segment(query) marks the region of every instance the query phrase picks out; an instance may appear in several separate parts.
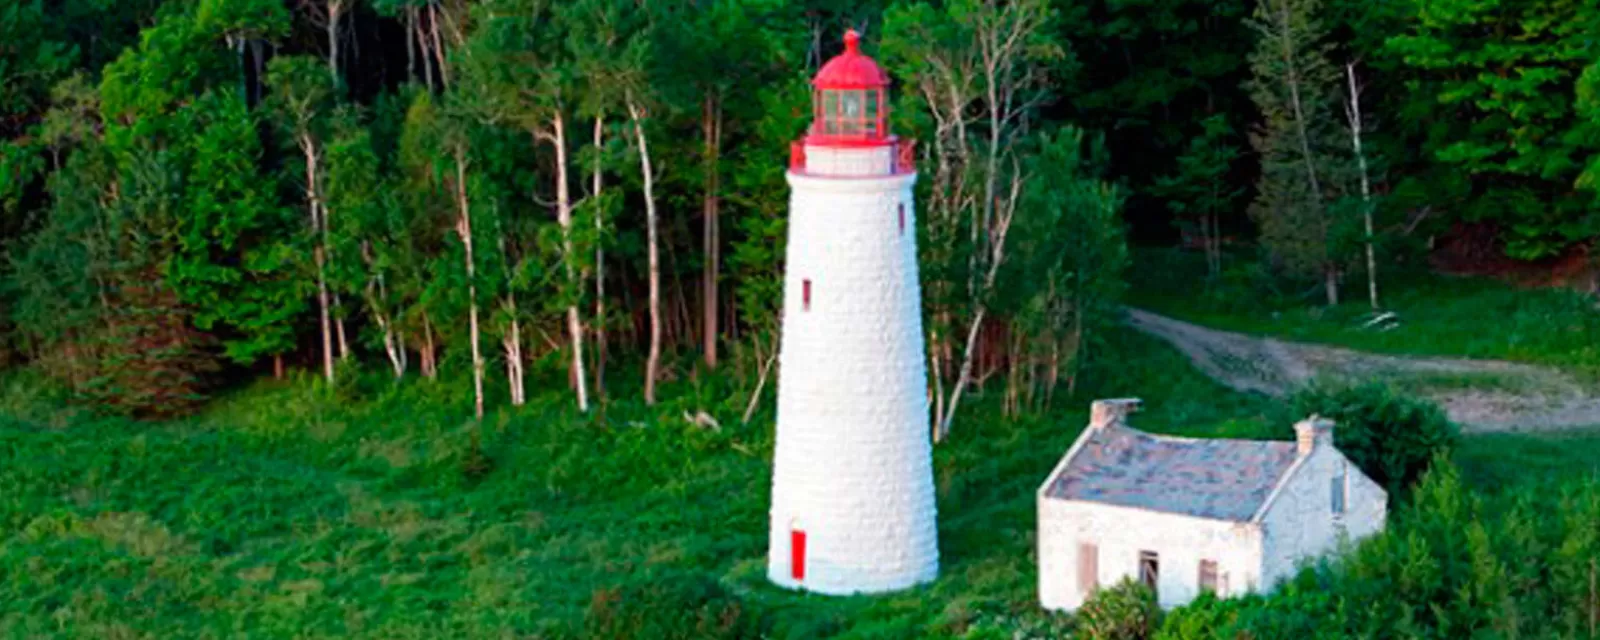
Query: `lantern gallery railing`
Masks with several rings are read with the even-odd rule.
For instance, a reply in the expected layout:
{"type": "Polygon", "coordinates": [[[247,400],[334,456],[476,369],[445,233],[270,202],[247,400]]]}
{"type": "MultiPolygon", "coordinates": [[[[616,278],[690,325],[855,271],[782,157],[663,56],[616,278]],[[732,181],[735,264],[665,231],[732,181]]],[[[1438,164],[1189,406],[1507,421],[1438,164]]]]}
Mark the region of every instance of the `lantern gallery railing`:
{"type": "MultiPolygon", "coordinates": [[[[915,172],[915,140],[896,140],[884,146],[864,146],[851,149],[845,153],[878,153],[886,146],[888,147],[889,173],[895,175],[915,172]]],[[[792,142],[789,166],[790,171],[796,173],[808,173],[806,146],[804,140],[792,142]]],[[[823,173],[831,173],[829,169],[838,165],[824,162],[823,173]]]]}

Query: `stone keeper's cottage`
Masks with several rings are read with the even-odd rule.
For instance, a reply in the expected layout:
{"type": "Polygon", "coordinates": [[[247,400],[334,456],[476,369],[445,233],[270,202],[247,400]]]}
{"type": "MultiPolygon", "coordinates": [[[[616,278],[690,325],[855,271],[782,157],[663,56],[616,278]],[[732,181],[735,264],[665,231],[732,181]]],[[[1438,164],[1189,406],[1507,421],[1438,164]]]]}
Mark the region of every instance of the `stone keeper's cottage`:
{"type": "Polygon", "coordinates": [[[1208,589],[1223,597],[1264,589],[1295,571],[1297,562],[1382,530],[1386,516],[1387,494],[1332,445],[1332,423],[1314,416],[1296,425],[1296,442],[1182,438],[1149,434],[1129,427],[1125,418],[1139,407],[1139,400],[1103,400],[1094,402],[1090,424],[1038,490],[1040,601],[1045,608],[1074,611],[1098,588],[1131,577],[1153,587],[1162,607],[1180,606],[1208,589]]]}

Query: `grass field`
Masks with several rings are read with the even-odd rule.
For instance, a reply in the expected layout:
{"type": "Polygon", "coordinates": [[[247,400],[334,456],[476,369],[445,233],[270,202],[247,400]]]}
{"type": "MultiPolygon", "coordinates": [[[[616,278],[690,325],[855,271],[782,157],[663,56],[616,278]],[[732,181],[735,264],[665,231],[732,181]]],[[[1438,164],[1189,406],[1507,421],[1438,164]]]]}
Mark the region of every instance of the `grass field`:
{"type": "Polygon", "coordinates": [[[1559,366],[1591,378],[1600,377],[1600,315],[1592,298],[1569,290],[1520,288],[1486,278],[1444,276],[1420,270],[1386,272],[1380,282],[1383,307],[1399,316],[1399,327],[1385,331],[1361,328],[1371,311],[1361,273],[1353,274],[1346,283],[1344,304],[1331,308],[1321,304],[1321,289],[1293,290],[1252,272],[1253,256],[1229,257],[1229,274],[1209,287],[1196,286],[1193,274],[1204,272],[1203,257],[1196,253],[1162,249],[1137,252],[1139,267],[1130,271],[1129,304],[1214,328],[1345,346],[1374,352],[1502,359],[1559,366]]]}
{"type": "Polygon", "coordinates": [[[610,405],[606,427],[577,417],[559,393],[536,394],[528,408],[491,414],[482,427],[481,460],[473,452],[468,397],[432,384],[325,391],[308,382],[261,386],[227,397],[197,419],[144,425],[62,411],[23,378],[10,378],[0,408],[0,593],[0,628],[41,637],[212,637],[239,633],[261,637],[442,637],[559,636],[581,628],[586,607],[601,591],[674,571],[700,572],[728,586],[781,637],[956,635],[1000,618],[1034,618],[1033,532],[1034,490],[1080,429],[1092,396],[1142,394],[1150,407],[1142,423],[1186,433],[1267,434],[1271,404],[1229,393],[1190,370],[1179,356],[1145,338],[1120,331],[1111,337],[1120,356],[1095,371],[1087,391],[1049,416],[1016,422],[995,418],[980,396],[936,456],[943,562],[942,578],[929,587],[889,597],[836,599],[796,595],[768,587],[763,578],[771,432],[770,407],[748,427],[737,424],[742,395],[716,385],[668,390],[664,397],[687,398],[649,411],[625,402],[610,405]],[[722,421],[720,431],[692,426],[679,415],[703,408],[722,421]]]}
{"type": "MultiPolygon", "coordinates": [[[[530,406],[486,417],[476,449],[464,384],[413,383],[395,390],[378,381],[329,391],[307,381],[263,385],[228,396],[194,419],[146,425],[65,410],[24,376],[5,378],[0,406],[0,627],[14,636],[73,638],[309,637],[420,638],[581,636],[590,604],[669,575],[697,575],[728,589],[742,615],[755,618],[775,637],[1011,637],[1012,629],[1060,630],[1065,620],[1045,615],[1034,604],[1034,489],[1080,430],[1091,397],[1138,395],[1147,401],[1141,427],[1181,434],[1287,438],[1289,416],[1274,402],[1225,390],[1196,373],[1182,357],[1145,337],[1118,329],[1079,397],[1046,416],[1016,422],[994,417],[993,403],[979,397],[936,453],[943,572],[932,586],[884,597],[828,598],[782,592],[764,582],[765,518],[772,439],[770,406],[749,426],[738,425],[743,397],[729,381],[680,382],[663,396],[678,399],[652,410],[628,403],[611,404],[605,425],[575,415],[560,392],[535,393],[530,406]],[[690,425],[681,414],[702,408],[722,421],[718,430],[690,425]]],[[[1541,438],[1507,435],[1469,439],[1459,454],[1469,482],[1490,492],[1543,478],[1593,472],[1600,437],[1541,438]]]]}

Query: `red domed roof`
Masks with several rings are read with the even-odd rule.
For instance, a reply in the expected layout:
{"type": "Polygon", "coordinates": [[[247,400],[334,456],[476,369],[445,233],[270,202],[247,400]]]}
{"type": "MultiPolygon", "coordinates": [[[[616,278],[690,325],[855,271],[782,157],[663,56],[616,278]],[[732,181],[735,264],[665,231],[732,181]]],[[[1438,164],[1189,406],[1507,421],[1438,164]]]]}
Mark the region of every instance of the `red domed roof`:
{"type": "Polygon", "coordinates": [[[812,82],[817,89],[861,89],[885,87],[889,82],[888,77],[871,58],[861,54],[859,47],[859,34],[853,29],[846,32],[844,37],[845,51],[824,64],[812,82]]]}

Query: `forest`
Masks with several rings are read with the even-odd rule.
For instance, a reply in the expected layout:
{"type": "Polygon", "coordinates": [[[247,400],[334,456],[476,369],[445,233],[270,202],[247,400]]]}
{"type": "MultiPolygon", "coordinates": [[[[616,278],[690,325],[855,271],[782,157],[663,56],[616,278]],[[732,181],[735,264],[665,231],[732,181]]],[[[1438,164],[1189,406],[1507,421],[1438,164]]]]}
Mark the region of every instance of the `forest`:
{"type": "MultiPolygon", "coordinates": [[[[1127,304],[1233,330],[1401,355],[1490,358],[1559,369],[1588,384],[1600,370],[1600,272],[1588,257],[1600,225],[1600,5],[1563,0],[13,0],[0,7],[0,628],[31,637],[368,637],[1050,637],[1596,637],[1600,502],[1593,431],[1476,434],[1467,424],[1421,449],[1374,454],[1411,465],[1393,492],[1394,530],[1270,593],[1146,616],[1135,601],[1108,626],[1045,615],[1031,598],[1031,489],[1070,442],[1091,398],[1140,393],[1183,434],[1282,438],[1309,396],[1267,397],[1223,387],[1123,320],[1127,304]],[[918,595],[827,602],[773,593],[758,583],[783,287],[790,150],[812,117],[811,79],[850,28],[891,77],[891,127],[916,143],[917,239],[946,579],[918,595]],[[710,522],[737,523],[738,534],[705,531],[710,522]]],[[[1429,416],[1428,392],[1513,383],[1475,378],[1413,382],[1339,405],[1373,405],[1372,423],[1429,416]]]]}
{"type": "Polygon", "coordinates": [[[621,391],[654,402],[660,381],[728,367],[755,378],[772,358],[783,247],[787,147],[807,126],[808,79],[848,27],[858,28],[895,80],[894,127],[920,144],[925,225],[919,228],[940,432],[952,425],[965,388],[1004,385],[1010,412],[1044,404],[1056,388],[1072,389],[1129,264],[1125,240],[1202,247],[1209,280],[1223,277],[1225,249],[1256,239],[1261,271],[1286,283],[1316,283],[1326,304],[1355,295],[1381,308],[1381,265],[1433,252],[1483,270],[1582,260],[1594,210],[1595,58],[1587,41],[1596,12],[1582,4],[1401,3],[995,2],[904,3],[319,1],[84,2],[24,2],[6,8],[4,157],[6,360],[33,364],[96,405],[137,415],[176,415],[239,379],[307,368],[335,383],[341,368],[382,367],[398,379],[470,370],[478,416],[488,403],[521,404],[531,375],[565,371],[575,406],[585,411],[621,391]]]}

